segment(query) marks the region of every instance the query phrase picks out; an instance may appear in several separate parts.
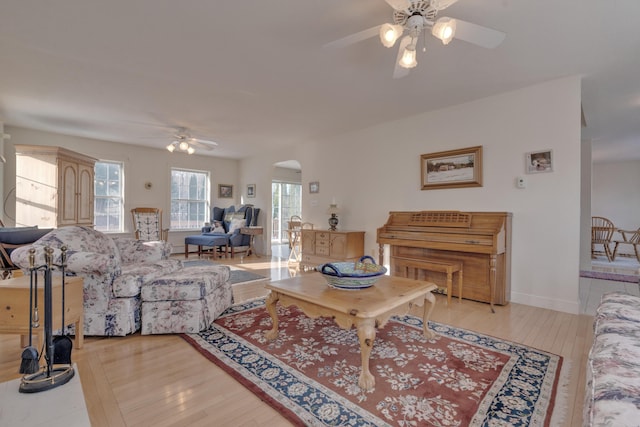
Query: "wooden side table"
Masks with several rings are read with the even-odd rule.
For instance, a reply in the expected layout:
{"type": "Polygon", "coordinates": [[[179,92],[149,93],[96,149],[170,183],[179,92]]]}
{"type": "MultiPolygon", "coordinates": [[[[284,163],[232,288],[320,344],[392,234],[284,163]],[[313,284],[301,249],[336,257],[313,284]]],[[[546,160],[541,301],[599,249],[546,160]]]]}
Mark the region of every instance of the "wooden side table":
{"type": "MultiPolygon", "coordinates": [[[[0,281],[0,334],[20,334],[22,348],[28,345],[29,326],[30,276],[26,275],[19,277],[0,281]]],[[[75,348],[80,349],[83,344],[83,279],[79,277],[66,277],[65,282],[65,321],[67,325],[74,324],[76,334],[74,342],[75,348]]],[[[52,330],[57,330],[61,328],[62,289],[60,276],[52,274],[52,330]]],[[[40,324],[39,328],[33,328],[33,333],[37,338],[37,344],[32,344],[39,349],[44,341],[44,309],[45,305],[44,294],[44,279],[41,274],[38,278],[38,301],[40,324]]]]}
{"type": "Polygon", "coordinates": [[[242,227],[240,231],[241,234],[250,236],[250,243],[249,248],[247,252],[247,256],[253,254],[259,257],[259,255],[255,252],[255,248],[254,243],[256,235],[263,235],[263,227],[259,226],[251,226],[249,227],[242,227]]]}

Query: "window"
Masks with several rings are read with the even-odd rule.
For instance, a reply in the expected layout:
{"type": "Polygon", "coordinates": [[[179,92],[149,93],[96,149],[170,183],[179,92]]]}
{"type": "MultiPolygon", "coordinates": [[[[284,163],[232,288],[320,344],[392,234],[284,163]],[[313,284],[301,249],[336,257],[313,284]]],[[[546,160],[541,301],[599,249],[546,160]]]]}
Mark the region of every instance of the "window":
{"type": "Polygon", "coordinates": [[[208,172],[171,168],[171,221],[170,225],[171,229],[194,229],[202,227],[206,221],[209,221],[209,176],[208,172]]]}
{"type": "Polygon", "coordinates": [[[123,164],[118,162],[100,161],[95,163],[95,169],[94,190],[95,194],[94,201],[94,217],[95,229],[104,232],[123,232],[123,164]]]}

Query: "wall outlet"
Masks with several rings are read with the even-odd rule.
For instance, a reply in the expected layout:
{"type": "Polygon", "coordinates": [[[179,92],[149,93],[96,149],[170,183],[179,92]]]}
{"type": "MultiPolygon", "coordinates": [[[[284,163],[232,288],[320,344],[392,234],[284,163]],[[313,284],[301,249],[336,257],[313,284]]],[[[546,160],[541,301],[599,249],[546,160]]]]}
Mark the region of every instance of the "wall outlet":
{"type": "Polygon", "coordinates": [[[526,188],[526,181],[524,177],[517,177],[516,180],[516,187],[520,189],[522,189],[526,188]]]}

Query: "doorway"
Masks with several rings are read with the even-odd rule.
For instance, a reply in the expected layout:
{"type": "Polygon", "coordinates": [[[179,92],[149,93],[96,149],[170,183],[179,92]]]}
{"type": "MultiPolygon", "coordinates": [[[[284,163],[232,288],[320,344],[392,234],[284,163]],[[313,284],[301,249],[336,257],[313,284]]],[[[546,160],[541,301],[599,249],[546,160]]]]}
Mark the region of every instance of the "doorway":
{"type": "Polygon", "coordinates": [[[290,218],[295,215],[302,216],[302,188],[300,164],[296,161],[287,161],[275,164],[274,174],[272,180],[272,207],[271,248],[272,256],[288,259],[290,249],[287,230],[290,218]]]}

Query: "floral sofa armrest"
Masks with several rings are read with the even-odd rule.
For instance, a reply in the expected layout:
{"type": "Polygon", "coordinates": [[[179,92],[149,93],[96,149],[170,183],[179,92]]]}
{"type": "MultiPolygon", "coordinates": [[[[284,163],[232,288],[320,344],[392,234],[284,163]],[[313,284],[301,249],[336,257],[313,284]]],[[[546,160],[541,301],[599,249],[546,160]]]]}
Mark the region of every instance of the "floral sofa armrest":
{"type": "Polygon", "coordinates": [[[131,238],[119,237],[112,237],[119,251],[122,264],[129,264],[152,263],[160,260],[169,258],[172,251],[172,246],[169,242],[163,241],[142,241],[131,238]]]}
{"type": "MultiPolygon", "coordinates": [[[[95,274],[105,274],[119,271],[120,267],[120,261],[112,254],[108,254],[92,252],[81,252],[67,251],[66,271],[80,275],[95,274]]],[[[35,249],[34,258],[34,265],[39,266],[45,264],[45,246],[39,245],[31,245],[18,248],[12,252],[11,257],[14,264],[25,270],[30,269],[30,249],[35,249]]],[[[61,264],[61,250],[58,248],[53,248],[53,258],[52,262],[57,265],[61,264]]]]}

